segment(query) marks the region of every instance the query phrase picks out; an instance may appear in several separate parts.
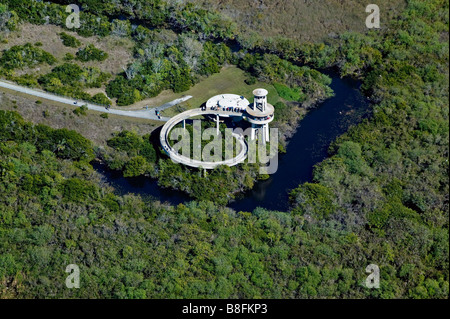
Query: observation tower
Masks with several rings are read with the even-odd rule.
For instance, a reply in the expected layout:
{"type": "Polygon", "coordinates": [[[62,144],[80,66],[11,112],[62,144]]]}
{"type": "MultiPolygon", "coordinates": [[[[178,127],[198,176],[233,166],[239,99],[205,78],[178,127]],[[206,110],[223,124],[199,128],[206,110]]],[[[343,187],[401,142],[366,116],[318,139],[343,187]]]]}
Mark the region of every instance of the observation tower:
{"type": "Polygon", "coordinates": [[[249,101],[245,97],[234,94],[220,94],[209,99],[206,103],[204,110],[216,111],[217,133],[219,135],[219,127],[220,117],[227,117],[225,118],[234,117],[241,117],[245,111],[247,106],[249,105],[249,101]]]}
{"type": "Polygon", "coordinates": [[[160,143],[166,154],[169,155],[174,162],[183,164],[191,167],[207,169],[213,169],[220,165],[234,166],[245,161],[248,154],[248,146],[242,133],[232,133],[233,137],[240,143],[240,152],[233,158],[220,161],[202,161],[201,154],[196,157],[194,152],[194,158],[185,157],[177,152],[171,145],[169,141],[169,135],[172,129],[179,123],[183,122],[183,128],[185,128],[185,120],[199,116],[211,116],[217,123],[217,136],[220,132],[220,118],[234,118],[238,120],[242,118],[251,124],[250,140],[255,140],[258,136],[259,130],[262,134],[264,144],[270,141],[269,130],[269,123],[274,120],[274,107],[267,102],[268,91],[264,89],[257,89],[253,91],[254,98],[254,102],[250,103],[245,97],[234,94],[223,94],[215,96],[208,100],[201,108],[188,110],[175,116],[168,120],[161,130],[160,137],[160,143]]]}
{"type": "Polygon", "coordinates": [[[269,133],[269,123],[274,120],[274,107],[267,102],[268,91],[264,89],[257,89],[253,91],[254,98],[254,102],[248,105],[246,109],[246,120],[251,123],[252,127],[251,136],[251,140],[257,139],[258,131],[262,130],[263,142],[269,142],[270,138],[269,133]]]}

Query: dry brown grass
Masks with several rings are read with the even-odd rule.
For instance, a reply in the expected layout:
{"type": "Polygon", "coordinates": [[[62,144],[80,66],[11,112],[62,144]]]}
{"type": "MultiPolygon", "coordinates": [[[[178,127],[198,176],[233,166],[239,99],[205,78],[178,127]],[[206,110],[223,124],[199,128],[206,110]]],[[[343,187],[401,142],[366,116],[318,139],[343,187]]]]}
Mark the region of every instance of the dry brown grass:
{"type": "Polygon", "coordinates": [[[39,123],[47,125],[54,128],[65,128],[74,130],[91,140],[97,145],[106,145],[106,141],[111,138],[113,133],[123,130],[130,130],[142,135],[150,133],[164,123],[161,122],[151,121],[143,119],[123,117],[109,114],[109,119],[104,119],[100,117],[101,112],[88,111],[86,116],[77,116],[72,112],[75,107],[41,99],[42,104],[36,104],[36,99],[32,100],[27,95],[0,88],[0,109],[5,110],[14,110],[21,114],[25,120],[35,123],[39,123]]]}
{"type": "MultiPolygon", "coordinates": [[[[42,43],[42,49],[52,54],[61,62],[66,53],[70,53],[75,55],[78,49],[64,46],[60,38],[59,33],[64,32],[73,36],[80,40],[82,44],[81,47],[91,44],[108,53],[109,58],[102,62],[94,61],[83,63],[75,60],[72,62],[84,66],[94,66],[100,68],[103,72],[107,72],[113,74],[117,74],[123,71],[122,68],[133,60],[132,49],[134,45],[132,40],[113,36],[109,36],[102,38],[96,36],[92,37],[80,37],[77,33],[68,31],[60,27],[52,25],[34,25],[29,23],[25,23],[20,26],[20,30],[3,35],[9,43],[0,43],[0,51],[11,47],[15,45],[22,45],[28,43],[35,44],[37,41],[42,43]]],[[[43,65],[31,70],[24,70],[17,72],[17,74],[33,72],[33,73],[42,74],[48,73],[52,67],[43,65]]]]}
{"type": "MultiPolygon", "coordinates": [[[[80,37],[77,33],[68,31],[60,27],[52,25],[34,25],[29,23],[25,23],[20,26],[20,30],[14,32],[2,34],[2,37],[6,39],[8,43],[0,43],[0,51],[10,48],[15,45],[23,45],[27,43],[35,44],[37,41],[42,43],[42,49],[50,53],[58,59],[58,64],[63,63],[64,56],[68,53],[75,55],[78,49],[64,46],[60,38],[59,33],[64,32],[73,36],[82,42],[81,47],[91,44],[108,53],[108,58],[103,62],[93,61],[85,63],[75,60],[70,62],[86,67],[88,66],[97,67],[102,71],[115,75],[121,73],[126,66],[133,61],[132,51],[135,43],[129,38],[122,38],[115,36],[109,36],[102,38],[96,36],[92,37],[80,37]]],[[[43,64],[35,68],[19,70],[15,70],[15,75],[29,74],[42,75],[50,72],[54,66],[43,64]]],[[[85,91],[90,94],[105,93],[105,86],[100,88],[88,89],[85,91]]],[[[133,108],[141,108],[140,104],[133,108]]],[[[115,98],[112,103],[115,107],[115,98]]]]}
{"type": "Polygon", "coordinates": [[[347,31],[366,31],[365,20],[368,14],[364,10],[369,3],[376,3],[380,8],[381,25],[389,20],[405,6],[405,0],[379,0],[375,2],[356,0],[188,0],[210,8],[217,9],[237,21],[245,29],[261,32],[269,36],[279,35],[312,42],[319,41],[330,35],[337,34],[347,31]]]}

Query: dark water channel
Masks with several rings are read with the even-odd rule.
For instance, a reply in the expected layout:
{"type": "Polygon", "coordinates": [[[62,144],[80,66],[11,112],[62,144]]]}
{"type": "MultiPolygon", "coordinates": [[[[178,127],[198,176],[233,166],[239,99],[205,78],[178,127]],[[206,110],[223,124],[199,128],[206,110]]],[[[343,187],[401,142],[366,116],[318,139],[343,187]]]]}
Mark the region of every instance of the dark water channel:
{"type": "MultiPolygon", "coordinates": [[[[257,183],[254,189],[240,196],[228,206],[238,211],[251,211],[258,206],[271,210],[278,210],[285,211],[289,208],[288,195],[289,191],[295,188],[300,184],[311,180],[314,165],[324,160],[327,156],[327,150],[331,142],[348,130],[351,126],[360,122],[369,112],[369,103],[359,90],[360,83],[350,79],[342,79],[335,73],[324,72],[333,78],[331,86],[336,95],[309,112],[301,122],[296,132],[289,142],[286,154],[280,155],[278,171],[267,180],[257,183]]],[[[146,197],[151,196],[163,202],[167,201],[174,205],[191,200],[188,196],[181,192],[163,189],[157,186],[157,181],[145,177],[133,178],[124,178],[121,173],[108,171],[99,166],[94,166],[116,190],[118,194],[136,193],[146,197]]]]}

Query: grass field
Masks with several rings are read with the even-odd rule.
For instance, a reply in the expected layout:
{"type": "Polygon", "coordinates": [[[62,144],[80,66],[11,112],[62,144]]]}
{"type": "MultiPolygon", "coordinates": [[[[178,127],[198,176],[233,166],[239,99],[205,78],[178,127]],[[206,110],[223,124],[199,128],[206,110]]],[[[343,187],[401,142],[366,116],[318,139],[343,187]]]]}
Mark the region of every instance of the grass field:
{"type": "Polygon", "coordinates": [[[269,102],[274,104],[281,99],[273,86],[266,83],[258,82],[253,85],[247,85],[245,82],[245,72],[242,70],[234,66],[229,66],[224,68],[223,68],[221,72],[213,75],[202,81],[187,91],[180,94],[171,93],[173,94],[165,92],[163,100],[157,100],[161,104],[170,101],[185,95],[191,95],[193,98],[177,106],[172,107],[161,113],[165,116],[173,116],[184,110],[199,107],[210,98],[216,95],[229,93],[234,94],[243,95],[251,102],[253,99],[252,91],[257,88],[266,88],[269,92],[269,102]]]}
{"type": "Polygon", "coordinates": [[[366,30],[365,21],[368,15],[365,11],[366,6],[371,3],[378,4],[380,11],[381,27],[387,25],[387,21],[393,18],[406,4],[406,0],[379,0],[375,2],[355,0],[231,0],[188,0],[207,8],[214,8],[233,19],[245,30],[260,32],[267,36],[283,36],[311,42],[322,41],[326,36],[339,34],[346,31],[356,31],[361,32],[366,30]]]}
{"type": "MultiPolygon", "coordinates": [[[[79,48],[73,48],[64,46],[60,38],[59,33],[64,32],[75,37],[82,43],[80,47],[84,47],[89,44],[93,44],[98,48],[108,53],[109,57],[104,62],[92,61],[85,63],[75,60],[70,63],[75,63],[81,66],[93,66],[98,67],[101,71],[113,74],[117,74],[123,71],[122,67],[126,67],[128,63],[133,60],[132,51],[134,44],[132,40],[113,36],[109,36],[102,38],[96,36],[90,37],[80,37],[77,33],[66,30],[58,26],[50,25],[35,25],[28,23],[22,23],[19,30],[13,32],[0,34],[0,38],[6,39],[7,43],[0,43],[0,51],[8,49],[15,45],[23,45],[27,43],[34,44],[38,42],[42,43],[42,49],[50,53],[58,59],[58,64],[62,63],[66,53],[76,54],[79,48]]],[[[43,74],[47,73],[55,66],[40,65],[32,69],[16,70],[17,75],[24,73],[43,74]]]]}

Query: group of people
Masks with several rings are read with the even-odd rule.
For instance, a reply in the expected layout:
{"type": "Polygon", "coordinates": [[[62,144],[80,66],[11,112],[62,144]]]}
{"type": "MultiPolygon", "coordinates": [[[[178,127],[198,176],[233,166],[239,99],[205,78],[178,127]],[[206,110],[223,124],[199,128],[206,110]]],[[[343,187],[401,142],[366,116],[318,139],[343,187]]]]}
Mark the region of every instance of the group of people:
{"type": "MultiPolygon", "coordinates": [[[[241,109],[237,107],[236,108],[230,107],[226,108],[221,109],[224,111],[237,112],[235,113],[241,112],[241,109]]],[[[219,110],[220,108],[220,107],[218,104],[217,106],[213,106],[210,108],[212,111],[219,110]]],[[[201,109],[202,111],[206,111],[207,107],[206,106],[202,106],[201,109]]]]}

